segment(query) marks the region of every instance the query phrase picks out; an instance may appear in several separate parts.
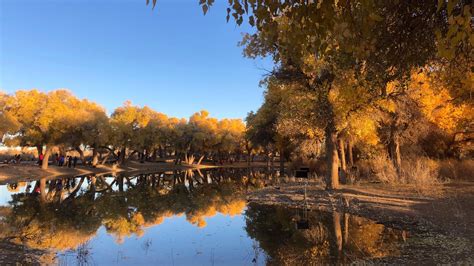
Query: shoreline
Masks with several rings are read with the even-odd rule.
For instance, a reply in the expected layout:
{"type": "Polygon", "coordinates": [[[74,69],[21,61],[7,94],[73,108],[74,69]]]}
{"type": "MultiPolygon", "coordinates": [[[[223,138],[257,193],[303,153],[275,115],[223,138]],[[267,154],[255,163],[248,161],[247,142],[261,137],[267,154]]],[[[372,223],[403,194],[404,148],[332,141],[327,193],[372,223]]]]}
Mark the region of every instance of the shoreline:
{"type": "Polygon", "coordinates": [[[38,166],[34,164],[24,164],[16,165],[14,164],[0,165],[0,184],[4,184],[9,182],[26,181],[34,180],[42,178],[50,179],[54,178],[91,175],[96,174],[113,174],[126,173],[135,174],[166,171],[179,171],[195,169],[209,169],[218,167],[219,166],[207,165],[176,165],[173,163],[151,163],[149,162],[143,163],[132,162],[122,167],[117,167],[105,165],[101,165],[94,167],[78,165],[76,168],[60,167],[54,165],[50,165],[47,170],[43,170],[38,166]]]}
{"type": "Polygon", "coordinates": [[[99,165],[96,167],[77,165],[76,168],[60,167],[54,165],[50,165],[47,170],[43,170],[36,164],[32,163],[10,164],[0,164],[0,185],[11,182],[26,181],[36,180],[41,178],[45,178],[49,179],[65,177],[92,175],[117,174],[142,174],[167,171],[177,171],[222,168],[253,168],[266,167],[265,163],[256,162],[249,165],[245,162],[231,164],[217,165],[209,165],[205,164],[197,165],[190,165],[186,164],[176,165],[174,163],[154,162],[147,162],[141,163],[134,161],[132,161],[123,166],[99,165]]]}

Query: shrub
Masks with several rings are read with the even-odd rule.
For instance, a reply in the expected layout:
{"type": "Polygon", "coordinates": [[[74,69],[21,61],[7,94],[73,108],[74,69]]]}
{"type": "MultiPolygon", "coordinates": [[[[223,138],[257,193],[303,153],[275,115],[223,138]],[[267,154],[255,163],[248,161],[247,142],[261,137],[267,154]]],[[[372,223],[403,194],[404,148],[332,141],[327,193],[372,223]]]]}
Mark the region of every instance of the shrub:
{"type": "Polygon", "coordinates": [[[419,186],[425,186],[439,183],[439,163],[431,159],[423,157],[406,158],[403,162],[400,176],[397,172],[395,167],[390,159],[386,156],[379,156],[371,160],[370,167],[374,177],[379,181],[390,184],[413,184],[419,186]]]}
{"type": "Polygon", "coordinates": [[[377,180],[382,182],[391,184],[400,182],[398,175],[394,166],[387,156],[380,156],[373,158],[370,162],[370,169],[374,176],[377,180]]]}
{"type": "Polygon", "coordinates": [[[440,166],[439,175],[443,178],[451,179],[456,180],[465,180],[474,181],[474,159],[459,160],[453,159],[447,159],[449,160],[444,160],[440,162],[440,166]]]}
{"type": "Polygon", "coordinates": [[[404,163],[402,169],[402,175],[405,183],[412,184],[419,186],[424,186],[431,185],[439,183],[439,162],[425,157],[418,157],[416,158],[407,158],[404,163]]]}

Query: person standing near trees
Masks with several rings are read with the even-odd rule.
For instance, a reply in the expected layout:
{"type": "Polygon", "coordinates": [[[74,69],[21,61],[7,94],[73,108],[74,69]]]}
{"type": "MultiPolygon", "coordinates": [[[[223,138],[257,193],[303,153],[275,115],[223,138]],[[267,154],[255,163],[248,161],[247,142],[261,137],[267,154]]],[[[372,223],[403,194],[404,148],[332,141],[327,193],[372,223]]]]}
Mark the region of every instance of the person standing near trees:
{"type": "Polygon", "coordinates": [[[76,156],[74,156],[73,161],[73,168],[76,168],[77,163],[78,159],[78,157],[76,156]]]}
{"type": "Polygon", "coordinates": [[[39,156],[38,165],[40,165],[41,167],[44,157],[43,153],[42,152],[39,156]]]}
{"type": "Polygon", "coordinates": [[[68,156],[68,158],[67,162],[68,168],[71,168],[72,166],[72,160],[73,160],[72,156],[68,156]]]}
{"type": "Polygon", "coordinates": [[[58,166],[61,167],[63,166],[64,162],[64,155],[61,154],[59,157],[58,166]]]}

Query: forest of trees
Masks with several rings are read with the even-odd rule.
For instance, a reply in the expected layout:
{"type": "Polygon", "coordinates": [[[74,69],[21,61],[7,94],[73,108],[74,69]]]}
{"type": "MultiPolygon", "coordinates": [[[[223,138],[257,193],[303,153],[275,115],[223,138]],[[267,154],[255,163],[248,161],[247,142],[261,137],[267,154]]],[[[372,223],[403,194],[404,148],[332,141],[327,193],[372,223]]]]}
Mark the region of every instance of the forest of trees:
{"type": "MultiPolygon", "coordinates": [[[[361,156],[371,159],[387,156],[393,164],[397,178],[403,178],[402,162],[404,153],[440,158],[453,155],[454,140],[469,140],[459,145],[468,151],[457,151],[460,156],[472,156],[473,104],[474,57],[473,53],[474,37],[472,23],[472,1],[455,0],[439,1],[317,1],[295,0],[280,1],[266,0],[230,0],[227,10],[227,20],[233,19],[238,26],[247,21],[256,31],[245,36],[241,44],[247,57],[271,57],[274,61],[275,67],[264,81],[267,89],[264,105],[255,113],[251,113],[247,118],[249,139],[278,151],[285,157],[290,157],[292,150],[299,149],[298,155],[318,155],[320,149],[326,156],[327,187],[338,188],[340,178],[354,162],[354,147],[361,156]]],[[[214,0],[199,1],[205,14],[213,4],[214,0]]]]}
{"type": "Polygon", "coordinates": [[[45,170],[48,166],[48,159],[53,152],[65,153],[69,151],[77,151],[81,156],[81,161],[85,163],[84,153],[89,150],[92,154],[91,165],[102,163],[111,158],[121,164],[125,164],[129,159],[150,160],[155,160],[173,155],[177,159],[176,163],[184,162],[189,164],[200,163],[205,157],[217,159],[228,159],[229,155],[238,156],[242,153],[244,138],[245,125],[241,119],[218,119],[209,117],[209,113],[203,110],[192,115],[188,120],[171,117],[147,107],[134,106],[129,102],[125,102],[123,106],[116,108],[110,116],[106,114],[105,109],[96,103],[79,99],[66,90],[57,90],[46,93],[35,90],[18,91],[12,95],[1,94],[1,113],[3,142],[8,146],[36,147],[39,154],[43,153],[45,157],[42,166],[45,170]]]}
{"type": "MultiPolygon", "coordinates": [[[[308,150],[307,142],[324,142],[323,148],[326,159],[327,184],[329,188],[338,188],[339,179],[353,163],[354,145],[363,157],[370,157],[387,155],[393,163],[398,177],[402,176],[402,153],[416,152],[420,155],[443,157],[449,154],[449,143],[457,132],[472,132],[472,117],[473,67],[472,2],[459,0],[437,1],[306,1],[299,0],[274,1],[230,0],[227,21],[231,15],[239,26],[246,19],[251,26],[255,26],[256,32],[245,36],[242,42],[245,55],[251,58],[260,57],[272,57],[276,66],[266,79],[267,91],[264,104],[256,114],[251,113],[248,118],[250,137],[265,141],[283,154],[289,154],[294,144],[301,142],[300,149],[308,150]],[[262,126],[266,129],[259,133],[258,126],[262,126]]],[[[215,1],[200,1],[204,11],[215,1]]]]}

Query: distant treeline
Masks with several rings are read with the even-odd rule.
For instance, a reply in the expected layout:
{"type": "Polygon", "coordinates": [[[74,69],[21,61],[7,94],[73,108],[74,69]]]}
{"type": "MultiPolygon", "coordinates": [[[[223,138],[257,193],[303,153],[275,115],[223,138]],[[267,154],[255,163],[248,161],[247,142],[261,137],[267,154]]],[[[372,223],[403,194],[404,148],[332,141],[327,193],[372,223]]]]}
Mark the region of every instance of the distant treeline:
{"type": "Polygon", "coordinates": [[[192,115],[188,120],[171,117],[147,107],[134,106],[129,102],[125,102],[123,106],[116,108],[109,117],[100,105],[85,99],[79,99],[66,90],[57,90],[46,93],[35,90],[20,90],[11,95],[0,94],[0,133],[3,137],[2,142],[8,146],[37,147],[38,154],[44,153],[43,168],[47,168],[48,157],[53,153],[63,153],[73,150],[80,153],[82,161],[87,162],[83,155],[87,151],[92,151],[91,165],[99,164],[99,158],[106,160],[110,158],[122,164],[133,158],[144,160],[152,160],[172,155],[177,158],[177,163],[183,160],[187,163],[200,163],[206,156],[218,159],[229,159],[230,155],[241,154],[245,143],[244,135],[245,125],[241,119],[218,119],[209,117],[209,113],[203,110],[192,115]]]}

